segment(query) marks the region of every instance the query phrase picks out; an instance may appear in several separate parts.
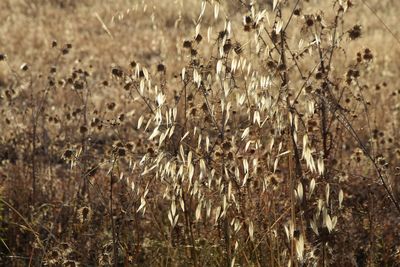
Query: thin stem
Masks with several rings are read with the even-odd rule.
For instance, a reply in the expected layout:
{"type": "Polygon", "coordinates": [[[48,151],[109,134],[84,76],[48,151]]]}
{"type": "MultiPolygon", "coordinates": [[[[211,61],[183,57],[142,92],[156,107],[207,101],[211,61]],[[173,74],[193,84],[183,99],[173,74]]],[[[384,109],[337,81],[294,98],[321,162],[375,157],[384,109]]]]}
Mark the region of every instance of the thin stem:
{"type": "Polygon", "coordinates": [[[111,228],[112,232],[113,252],[113,264],[115,267],[118,266],[118,253],[117,238],[116,234],[115,223],[113,213],[113,193],[114,175],[113,173],[115,165],[117,159],[115,158],[114,158],[111,171],[110,172],[110,194],[109,196],[110,214],[111,228]]]}

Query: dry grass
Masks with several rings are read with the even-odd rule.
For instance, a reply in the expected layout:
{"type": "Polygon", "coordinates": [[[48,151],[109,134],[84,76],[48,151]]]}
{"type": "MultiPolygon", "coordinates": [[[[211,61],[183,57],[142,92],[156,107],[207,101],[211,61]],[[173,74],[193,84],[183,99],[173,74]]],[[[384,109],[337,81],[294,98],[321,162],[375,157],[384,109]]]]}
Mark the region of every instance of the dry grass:
{"type": "Polygon", "coordinates": [[[138,1],[118,0],[112,1],[6,0],[0,2],[0,110],[1,114],[0,159],[1,198],[0,213],[0,263],[7,266],[382,266],[400,266],[399,220],[400,206],[399,82],[400,56],[399,30],[396,9],[400,5],[391,1],[327,1],[260,1],[252,6],[246,1],[138,1]],[[391,34],[363,2],[367,3],[391,30],[391,34]]]}

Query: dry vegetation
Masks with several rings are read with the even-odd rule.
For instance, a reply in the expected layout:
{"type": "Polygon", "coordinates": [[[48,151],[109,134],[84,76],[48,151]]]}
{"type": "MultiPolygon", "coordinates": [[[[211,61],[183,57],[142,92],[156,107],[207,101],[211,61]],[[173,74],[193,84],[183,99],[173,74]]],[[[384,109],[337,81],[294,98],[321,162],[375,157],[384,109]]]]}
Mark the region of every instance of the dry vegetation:
{"type": "Polygon", "coordinates": [[[0,265],[8,266],[400,266],[400,84],[399,80],[400,56],[398,1],[358,0],[290,0],[284,1],[210,0],[138,1],[132,0],[1,0],[0,5],[0,130],[0,238],[0,265]]]}

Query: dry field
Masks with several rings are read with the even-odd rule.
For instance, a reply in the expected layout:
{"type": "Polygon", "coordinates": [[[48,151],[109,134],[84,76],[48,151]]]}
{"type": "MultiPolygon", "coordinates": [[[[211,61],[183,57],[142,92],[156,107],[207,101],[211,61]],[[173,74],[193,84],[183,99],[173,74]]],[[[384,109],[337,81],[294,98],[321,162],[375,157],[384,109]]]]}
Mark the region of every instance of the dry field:
{"type": "Polygon", "coordinates": [[[170,0],[0,0],[0,266],[373,266],[400,266],[400,40],[399,1],[391,0],[170,0]]]}

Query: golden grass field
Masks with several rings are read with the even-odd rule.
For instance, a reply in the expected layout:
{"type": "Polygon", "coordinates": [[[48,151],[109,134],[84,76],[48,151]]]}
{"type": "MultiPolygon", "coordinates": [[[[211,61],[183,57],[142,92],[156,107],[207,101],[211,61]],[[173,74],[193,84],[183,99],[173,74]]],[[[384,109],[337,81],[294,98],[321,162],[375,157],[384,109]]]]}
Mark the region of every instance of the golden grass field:
{"type": "Polygon", "coordinates": [[[399,2],[392,0],[260,0],[256,1],[240,0],[112,0],[1,0],[0,5],[0,223],[0,266],[391,266],[400,266],[400,51],[399,2]]]}

